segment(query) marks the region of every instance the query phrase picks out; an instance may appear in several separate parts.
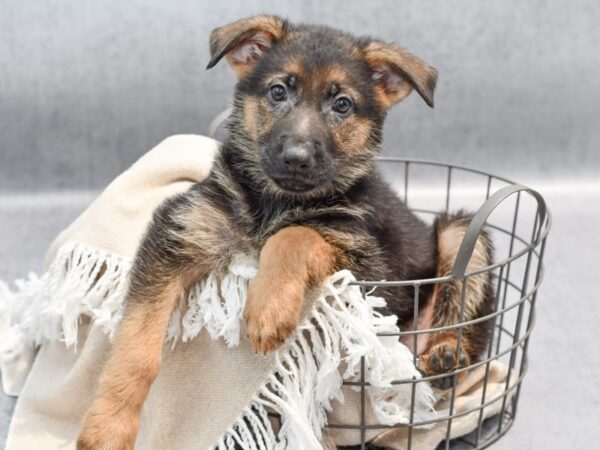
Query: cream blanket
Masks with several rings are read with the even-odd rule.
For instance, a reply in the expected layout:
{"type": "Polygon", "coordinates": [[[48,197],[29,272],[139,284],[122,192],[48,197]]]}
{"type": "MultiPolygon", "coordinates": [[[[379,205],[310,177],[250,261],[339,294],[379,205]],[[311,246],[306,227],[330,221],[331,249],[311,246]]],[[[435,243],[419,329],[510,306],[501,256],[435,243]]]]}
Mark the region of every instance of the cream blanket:
{"type": "MultiPolygon", "coordinates": [[[[267,356],[255,356],[247,342],[241,317],[248,282],[257,271],[256,255],[238,255],[225,276],[210,275],[190,292],[186,308],[174,312],[169,327],[162,368],[145,404],[136,449],[232,449],[236,443],[244,449],[311,449],[359,443],[359,433],[352,431],[321,432],[328,420],[337,423],[358,423],[358,392],[341,385],[343,379],[357,379],[362,356],[368,365],[366,379],[373,387],[367,390],[367,422],[390,424],[408,422],[411,398],[409,385],[391,386],[391,380],[421,376],[412,363],[412,353],[394,338],[377,338],[378,332],[398,332],[394,317],[384,317],[375,311],[384,301],[373,295],[362,295],[347,270],[334,274],[308,304],[299,331],[275,353],[267,356]],[[275,425],[273,414],[280,417],[275,425]]],[[[7,441],[7,450],[73,449],[83,414],[92,401],[93,390],[122,314],[131,262],[154,209],[166,198],[181,192],[208,175],[218,142],[202,136],[185,135],[166,139],[113,181],[92,205],[56,238],[47,255],[45,273],[16,283],[16,291],[0,282],[0,358],[5,393],[19,396],[7,441]]],[[[417,383],[415,421],[433,418],[436,396],[426,383],[417,383]]],[[[481,400],[480,386],[472,382],[459,390],[458,410],[481,400]]],[[[416,440],[423,444],[418,449],[433,448],[444,437],[433,430],[417,430],[416,440]]],[[[494,365],[491,373],[497,375],[488,389],[488,399],[504,390],[507,371],[494,365]]],[[[454,435],[472,430],[478,418],[466,416],[454,421],[454,435]]],[[[402,448],[403,436],[380,435],[389,448],[402,448]]],[[[498,401],[484,410],[485,417],[497,412],[498,401]]],[[[482,373],[472,374],[470,378],[481,381],[482,373]]]]}

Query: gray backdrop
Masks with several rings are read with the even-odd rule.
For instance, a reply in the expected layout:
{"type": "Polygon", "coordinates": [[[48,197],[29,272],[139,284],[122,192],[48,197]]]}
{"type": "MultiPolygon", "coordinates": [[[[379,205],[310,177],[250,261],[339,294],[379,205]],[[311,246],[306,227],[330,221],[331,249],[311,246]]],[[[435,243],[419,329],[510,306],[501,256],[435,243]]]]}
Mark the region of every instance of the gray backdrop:
{"type": "Polygon", "coordinates": [[[297,21],[314,21],[398,42],[439,69],[440,77],[435,110],[430,110],[414,95],[394,110],[387,122],[385,152],[465,163],[506,175],[561,178],[598,175],[600,166],[600,126],[600,79],[597,69],[600,64],[600,3],[595,0],[548,1],[536,0],[508,0],[485,2],[478,0],[408,1],[250,1],[81,0],[1,1],[0,13],[0,190],[96,188],[104,185],[145,150],[167,135],[185,132],[202,133],[230,98],[234,77],[225,63],[208,72],[204,70],[208,57],[208,35],[214,27],[257,12],[277,13],[297,21]]]}
{"type": "MultiPolygon", "coordinates": [[[[539,0],[359,1],[298,0],[294,2],[265,2],[134,0],[0,0],[0,279],[10,280],[31,270],[40,271],[42,258],[49,241],[83,209],[97,191],[149,148],[168,135],[181,132],[204,133],[211,119],[227,105],[235,79],[224,64],[206,73],[208,32],[215,26],[258,12],[278,13],[300,21],[314,21],[396,41],[440,69],[440,79],[435,110],[429,110],[416,95],[395,109],[387,122],[385,153],[443,160],[467,164],[537,186],[548,201],[555,218],[546,255],[547,273],[538,301],[539,315],[530,347],[530,371],[524,384],[515,427],[493,448],[509,450],[592,449],[600,443],[600,355],[597,344],[599,307],[597,286],[600,245],[600,3],[596,0],[543,1],[539,0]]],[[[4,439],[15,401],[0,394],[0,448],[4,439]]]]}

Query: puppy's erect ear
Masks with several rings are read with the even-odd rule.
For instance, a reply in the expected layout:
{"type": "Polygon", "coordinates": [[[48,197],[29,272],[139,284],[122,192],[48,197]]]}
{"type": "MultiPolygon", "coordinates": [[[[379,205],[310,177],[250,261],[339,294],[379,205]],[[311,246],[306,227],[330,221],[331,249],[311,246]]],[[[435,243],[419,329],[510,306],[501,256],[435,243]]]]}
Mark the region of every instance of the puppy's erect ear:
{"type": "Polygon", "coordinates": [[[230,24],[222,26],[213,30],[210,37],[210,43],[211,59],[207,66],[208,70],[215,65],[225,56],[230,65],[240,77],[248,73],[254,64],[264,52],[268,50],[274,43],[281,40],[285,36],[286,22],[279,17],[263,15],[240,20],[230,24]]]}
{"type": "Polygon", "coordinates": [[[387,108],[402,100],[411,93],[414,88],[431,108],[434,104],[433,96],[437,80],[437,70],[431,67],[418,58],[395,45],[382,42],[369,40],[362,47],[366,61],[374,71],[373,77],[377,83],[377,94],[381,103],[387,108]]]}

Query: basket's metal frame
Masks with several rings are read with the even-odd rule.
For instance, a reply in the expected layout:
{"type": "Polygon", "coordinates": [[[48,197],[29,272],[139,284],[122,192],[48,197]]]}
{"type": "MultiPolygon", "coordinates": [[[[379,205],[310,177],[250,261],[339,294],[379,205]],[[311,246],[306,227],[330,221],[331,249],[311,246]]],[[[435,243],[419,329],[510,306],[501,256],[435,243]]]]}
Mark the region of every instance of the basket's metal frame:
{"type": "MultiPolygon", "coordinates": [[[[483,449],[500,439],[511,427],[515,418],[522,383],[527,371],[527,352],[529,340],[535,321],[535,307],[538,290],[544,274],[543,258],[547,236],[551,226],[551,217],[544,200],[538,192],[504,178],[462,166],[422,160],[388,157],[380,157],[382,163],[403,165],[404,190],[401,196],[408,205],[410,182],[410,168],[419,165],[446,168],[445,213],[449,210],[452,191],[452,182],[461,172],[479,175],[487,179],[485,201],[472,218],[461,245],[451,273],[447,276],[429,279],[393,281],[358,281],[354,283],[364,292],[383,286],[410,286],[414,288],[414,312],[413,329],[393,334],[381,334],[388,336],[413,336],[413,363],[417,363],[417,335],[457,329],[459,353],[462,342],[462,333],[465,326],[485,321],[492,321],[492,326],[486,351],[479,361],[473,363],[468,367],[454,371],[448,413],[425,421],[414,422],[414,400],[417,383],[426,382],[447,376],[446,374],[410,379],[395,380],[392,384],[411,384],[411,409],[409,422],[392,425],[367,423],[365,407],[368,384],[365,380],[365,360],[361,360],[361,372],[358,381],[344,381],[345,385],[359,389],[361,407],[359,424],[329,423],[327,427],[333,429],[357,430],[361,437],[360,450],[367,449],[367,431],[397,428],[407,428],[406,450],[411,450],[413,445],[413,430],[418,427],[435,424],[440,427],[445,422],[447,429],[445,442],[440,446],[448,450],[451,446],[450,438],[453,420],[471,413],[478,413],[477,427],[469,437],[460,438],[462,448],[483,449]],[[436,328],[418,329],[418,315],[421,286],[452,282],[457,281],[463,284],[459,323],[436,328]],[[496,280],[493,311],[489,315],[468,321],[464,321],[464,287],[468,278],[484,272],[492,272],[496,280]],[[485,227],[509,236],[508,256],[486,267],[467,273],[467,267],[480,234],[485,227]],[[456,386],[457,374],[485,365],[481,402],[479,406],[460,412],[455,412],[456,386]],[[511,374],[515,374],[514,383],[510,383],[511,376],[507,377],[504,392],[492,398],[487,398],[488,378],[491,362],[505,357],[511,374]],[[523,205],[522,198],[524,194],[531,196],[536,202],[534,225],[530,237],[517,235],[517,223],[523,205]],[[495,209],[513,195],[517,197],[510,230],[486,222],[495,209]],[[492,432],[484,433],[484,408],[497,402],[501,403],[498,424],[492,432]],[[524,261],[525,267],[521,282],[513,281],[511,271],[516,261],[524,261]],[[510,302],[508,293],[511,289],[518,293],[518,299],[510,302]],[[492,194],[493,182],[506,185],[492,194]],[[514,324],[510,323],[506,316],[516,311],[514,324]],[[508,346],[501,346],[506,339],[510,340],[508,346]],[[524,247],[516,251],[516,243],[524,247]],[[525,330],[521,329],[525,321],[525,330]]],[[[436,215],[439,211],[412,208],[415,212],[436,215]]]]}

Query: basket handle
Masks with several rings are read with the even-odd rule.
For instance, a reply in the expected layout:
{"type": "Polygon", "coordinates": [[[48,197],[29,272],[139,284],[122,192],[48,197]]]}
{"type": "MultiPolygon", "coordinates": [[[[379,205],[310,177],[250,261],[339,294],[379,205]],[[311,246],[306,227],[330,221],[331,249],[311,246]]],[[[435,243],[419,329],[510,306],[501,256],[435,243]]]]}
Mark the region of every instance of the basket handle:
{"type": "Polygon", "coordinates": [[[207,131],[209,137],[214,138],[217,131],[221,126],[231,115],[233,111],[233,107],[228,107],[217,115],[210,124],[207,131]]]}
{"type": "Polygon", "coordinates": [[[542,196],[536,191],[530,188],[520,185],[510,185],[498,190],[491,196],[486,201],[479,209],[472,218],[468,228],[464,236],[451,273],[452,279],[463,278],[466,273],[467,266],[470,260],[478,238],[488,218],[495,209],[508,197],[518,192],[524,191],[530,194],[536,199],[538,206],[538,222],[539,230],[542,229],[544,219],[546,218],[547,209],[546,204],[542,196]]]}

